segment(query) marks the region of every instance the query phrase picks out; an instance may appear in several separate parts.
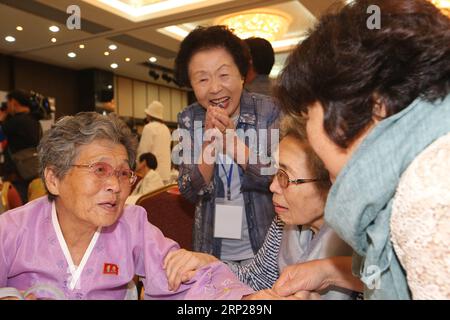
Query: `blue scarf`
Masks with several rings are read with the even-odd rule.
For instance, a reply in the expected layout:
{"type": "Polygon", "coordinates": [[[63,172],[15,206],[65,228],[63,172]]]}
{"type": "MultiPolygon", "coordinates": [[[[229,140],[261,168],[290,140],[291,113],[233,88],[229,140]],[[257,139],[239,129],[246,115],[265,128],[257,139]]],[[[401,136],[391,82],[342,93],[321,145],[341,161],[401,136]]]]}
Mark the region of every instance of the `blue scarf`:
{"type": "Polygon", "coordinates": [[[365,299],[411,299],[406,279],[406,275],[394,251],[390,238],[390,221],[393,199],[402,174],[419,154],[437,139],[450,131],[450,94],[445,99],[434,103],[417,100],[401,112],[381,121],[362,142],[337,178],[329,194],[325,210],[325,220],[355,251],[362,259],[354,259],[353,266],[356,273],[365,284],[365,299]]]}

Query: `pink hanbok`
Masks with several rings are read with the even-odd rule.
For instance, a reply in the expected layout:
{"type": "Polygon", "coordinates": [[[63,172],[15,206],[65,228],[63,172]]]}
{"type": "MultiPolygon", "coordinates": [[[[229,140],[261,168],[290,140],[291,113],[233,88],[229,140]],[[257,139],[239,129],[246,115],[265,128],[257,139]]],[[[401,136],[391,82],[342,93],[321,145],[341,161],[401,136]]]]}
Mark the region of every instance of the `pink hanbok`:
{"type": "MultiPolygon", "coordinates": [[[[47,197],[42,197],[24,206],[0,215],[0,288],[11,287],[24,291],[36,286],[44,286],[57,289],[67,299],[126,299],[129,286],[135,275],[142,277],[146,299],[238,299],[253,292],[250,288],[238,281],[234,274],[220,261],[200,269],[192,280],[184,284],[175,292],[169,291],[167,278],[163,266],[163,261],[167,253],[180,248],[177,243],[165,237],[160,230],[148,222],[146,212],[142,207],[130,205],[125,207],[123,214],[114,225],[98,229],[78,266],[74,265],[59,225],[54,203],[48,201],[47,197]]],[[[44,291],[40,297],[38,292],[38,298],[46,298],[44,291]]]]}

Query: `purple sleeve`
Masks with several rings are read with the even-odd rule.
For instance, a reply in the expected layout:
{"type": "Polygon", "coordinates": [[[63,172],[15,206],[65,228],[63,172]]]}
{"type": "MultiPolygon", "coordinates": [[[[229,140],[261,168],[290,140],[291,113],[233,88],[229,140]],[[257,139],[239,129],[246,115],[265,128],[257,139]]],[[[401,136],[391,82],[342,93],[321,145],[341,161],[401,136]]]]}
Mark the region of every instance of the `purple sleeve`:
{"type": "Polygon", "coordinates": [[[140,237],[142,246],[135,253],[136,273],[144,277],[143,281],[146,299],[190,299],[194,300],[205,299],[240,299],[244,296],[254,292],[248,286],[240,282],[236,277],[223,263],[219,262],[206,266],[198,271],[195,277],[189,282],[181,285],[179,289],[175,292],[169,291],[167,279],[163,264],[164,259],[168,252],[179,249],[179,245],[172,240],[165,237],[160,230],[147,221],[146,215],[140,215],[139,222],[144,226],[140,237]]]}
{"type": "Polygon", "coordinates": [[[5,225],[5,219],[0,219],[0,288],[8,286],[7,285],[7,273],[8,267],[6,259],[5,247],[4,245],[6,241],[6,229],[4,225],[5,225]]]}
{"type": "Polygon", "coordinates": [[[0,216],[0,288],[8,286],[8,273],[10,268],[10,264],[17,249],[15,244],[17,239],[18,229],[16,224],[13,220],[10,213],[5,213],[0,216]]]}

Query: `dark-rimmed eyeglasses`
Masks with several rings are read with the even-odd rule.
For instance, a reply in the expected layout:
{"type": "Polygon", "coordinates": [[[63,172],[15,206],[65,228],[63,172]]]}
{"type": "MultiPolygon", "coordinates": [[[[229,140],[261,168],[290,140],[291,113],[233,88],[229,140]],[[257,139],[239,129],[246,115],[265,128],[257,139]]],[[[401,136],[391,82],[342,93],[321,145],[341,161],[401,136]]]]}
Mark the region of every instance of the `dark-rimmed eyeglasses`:
{"type": "Polygon", "coordinates": [[[291,183],[296,185],[313,182],[322,181],[324,180],[315,178],[311,179],[289,179],[289,177],[287,173],[282,169],[278,169],[277,173],[275,174],[275,178],[276,178],[281,188],[286,189],[291,183]]]}
{"type": "Polygon", "coordinates": [[[115,169],[107,163],[103,162],[97,162],[90,164],[75,164],[70,166],[82,168],[86,168],[92,173],[99,179],[103,180],[110,177],[114,174],[118,178],[121,183],[127,183],[133,185],[137,178],[135,172],[128,168],[121,168],[115,169]]]}

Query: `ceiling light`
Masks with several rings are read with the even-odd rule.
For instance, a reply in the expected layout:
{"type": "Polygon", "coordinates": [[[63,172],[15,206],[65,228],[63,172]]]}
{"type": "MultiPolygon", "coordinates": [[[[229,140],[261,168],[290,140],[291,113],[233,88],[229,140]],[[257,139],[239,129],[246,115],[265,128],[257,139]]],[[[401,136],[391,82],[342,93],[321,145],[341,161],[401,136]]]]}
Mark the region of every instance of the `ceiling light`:
{"type": "Polygon", "coordinates": [[[271,42],[273,48],[275,52],[286,51],[292,50],[293,48],[306,39],[306,36],[302,36],[300,37],[290,38],[271,42]]]}
{"type": "Polygon", "coordinates": [[[5,39],[6,41],[11,43],[16,41],[16,39],[12,36],[9,36],[5,37],[5,39]]]}
{"type": "Polygon", "coordinates": [[[16,29],[18,31],[23,31],[23,27],[21,26],[17,26],[16,29]]]}
{"type": "Polygon", "coordinates": [[[113,51],[116,50],[117,50],[118,46],[117,48],[117,45],[111,44],[108,48],[113,51]]]}
{"type": "Polygon", "coordinates": [[[126,63],[127,62],[130,62],[131,60],[131,59],[127,57],[128,58],[125,58],[126,63]]]}
{"type": "Polygon", "coordinates": [[[80,44],[79,47],[80,49],[84,49],[85,47],[85,45],[84,44],[80,44]]]}
{"type": "Polygon", "coordinates": [[[113,63],[109,66],[113,69],[117,69],[118,68],[118,64],[117,63],[113,63]]]}
{"type": "Polygon", "coordinates": [[[157,62],[157,58],[155,57],[150,57],[149,60],[151,63],[156,63],[157,62]]]}
{"type": "Polygon", "coordinates": [[[449,17],[450,17],[450,0],[430,0],[434,5],[440,9],[443,13],[449,17]]]}
{"type": "Polygon", "coordinates": [[[105,51],[104,54],[105,56],[109,56],[111,54],[107,51],[105,51]]]}
{"type": "Polygon", "coordinates": [[[131,20],[140,21],[148,19],[147,15],[156,16],[154,15],[176,10],[182,12],[193,7],[197,7],[201,4],[207,2],[207,0],[182,0],[184,1],[176,0],[83,0],[89,3],[112,12],[126,17],[131,20]]]}
{"type": "Polygon", "coordinates": [[[49,27],[49,29],[50,31],[55,33],[60,31],[60,28],[56,26],[53,26],[49,27]]]}
{"type": "Polygon", "coordinates": [[[270,41],[278,40],[285,34],[291,21],[290,18],[280,13],[270,13],[248,12],[229,16],[227,16],[219,19],[216,24],[225,25],[234,30],[234,33],[242,39],[253,37],[260,37],[270,41]]]}
{"type": "Polygon", "coordinates": [[[112,85],[108,85],[107,87],[110,91],[113,87],[112,85]]]}
{"type": "Polygon", "coordinates": [[[170,26],[160,29],[158,29],[158,32],[174,37],[179,40],[181,41],[182,40],[188,35],[190,31],[184,29],[179,27],[180,26],[170,26]]]}
{"type": "Polygon", "coordinates": [[[72,52],[70,52],[69,54],[68,52],[68,57],[71,58],[75,58],[77,56],[76,53],[72,52]]]}
{"type": "Polygon", "coordinates": [[[54,43],[58,42],[57,41],[57,39],[55,38],[51,38],[51,42],[54,43]]]}

